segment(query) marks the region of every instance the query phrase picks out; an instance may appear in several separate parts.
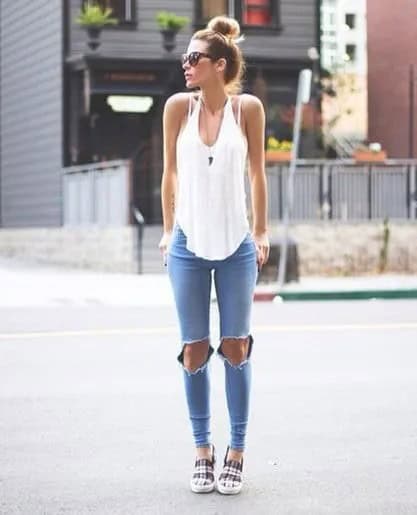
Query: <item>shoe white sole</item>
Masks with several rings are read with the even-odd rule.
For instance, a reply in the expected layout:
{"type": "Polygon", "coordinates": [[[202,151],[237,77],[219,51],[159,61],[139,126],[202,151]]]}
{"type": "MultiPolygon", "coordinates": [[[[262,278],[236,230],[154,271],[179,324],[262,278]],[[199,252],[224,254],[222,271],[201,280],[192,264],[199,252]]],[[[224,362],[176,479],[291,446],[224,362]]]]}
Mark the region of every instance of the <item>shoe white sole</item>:
{"type": "Polygon", "coordinates": [[[216,486],[218,492],[225,495],[232,495],[240,493],[241,489],[242,489],[243,483],[240,483],[238,486],[234,487],[227,487],[221,484],[222,483],[217,483],[216,486]]]}
{"type": "Polygon", "coordinates": [[[215,483],[208,485],[196,485],[191,482],[190,485],[192,492],[197,493],[209,493],[215,490],[215,483]]]}

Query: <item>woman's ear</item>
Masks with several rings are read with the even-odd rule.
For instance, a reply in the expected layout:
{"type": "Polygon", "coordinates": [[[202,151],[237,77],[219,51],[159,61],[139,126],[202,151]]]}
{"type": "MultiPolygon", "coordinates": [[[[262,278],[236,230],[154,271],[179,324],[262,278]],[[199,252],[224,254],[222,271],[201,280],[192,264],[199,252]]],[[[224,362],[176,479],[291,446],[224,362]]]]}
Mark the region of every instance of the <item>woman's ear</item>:
{"type": "Polygon", "coordinates": [[[216,71],[220,72],[224,72],[226,68],[227,62],[225,58],[221,58],[217,60],[215,64],[216,68],[216,71]]]}

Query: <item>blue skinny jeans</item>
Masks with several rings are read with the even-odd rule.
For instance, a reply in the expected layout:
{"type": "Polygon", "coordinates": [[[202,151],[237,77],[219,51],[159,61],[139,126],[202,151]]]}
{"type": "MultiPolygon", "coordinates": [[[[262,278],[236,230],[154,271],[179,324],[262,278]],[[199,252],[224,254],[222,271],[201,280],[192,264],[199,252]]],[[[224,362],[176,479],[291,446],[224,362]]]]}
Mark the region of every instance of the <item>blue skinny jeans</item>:
{"type": "Polygon", "coordinates": [[[225,389],[230,423],[231,449],[244,451],[248,420],[251,379],[251,365],[250,358],[253,342],[250,332],[250,316],[257,276],[256,249],[252,236],[248,233],[235,252],[223,260],[208,260],[198,257],[186,248],[186,236],[177,223],[174,228],[167,258],[167,268],[174,295],[182,342],[182,349],[177,358],[183,369],[185,391],[191,424],[196,447],[209,447],[211,442],[210,423],[210,380],[208,364],[214,349],[210,343],[210,302],[212,278],[214,278],[220,321],[220,345],[217,350],[217,355],[224,361],[225,373],[225,389]],[[209,341],[207,360],[196,370],[191,372],[184,367],[184,345],[202,341],[209,341]],[[246,358],[237,365],[233,364],[222,351],[221,342],[227,338],[248,338],[248,350],[246,358]]]}

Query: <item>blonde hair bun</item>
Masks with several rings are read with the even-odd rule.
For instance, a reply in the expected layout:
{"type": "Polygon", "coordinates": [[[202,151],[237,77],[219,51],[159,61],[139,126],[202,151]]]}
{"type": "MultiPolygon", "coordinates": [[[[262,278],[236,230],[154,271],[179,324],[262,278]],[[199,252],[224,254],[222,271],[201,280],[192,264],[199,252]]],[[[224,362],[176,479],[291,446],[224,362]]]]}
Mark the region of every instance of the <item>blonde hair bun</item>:
{"type": "Polygon", "coordinates": [[[237,39],[240,34],[240,26],[237,20],[233,18],[228,17],[224,16],[217,16],[208,21],[207,28],[215,32],[218,32],[229,38],[233,39],[237,39]]]}

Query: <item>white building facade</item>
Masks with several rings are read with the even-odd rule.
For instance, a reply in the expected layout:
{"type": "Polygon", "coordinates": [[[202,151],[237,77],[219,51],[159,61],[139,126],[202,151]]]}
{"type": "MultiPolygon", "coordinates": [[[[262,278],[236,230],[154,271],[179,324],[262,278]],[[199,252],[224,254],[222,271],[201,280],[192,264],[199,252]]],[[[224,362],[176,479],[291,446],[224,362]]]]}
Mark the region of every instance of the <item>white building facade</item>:
{"type": "Polygon", "coordinates": [[[367,39],[366,0],[322,0],[321,9],[321,67],[331,73],[331,86],[336,92],[336,97],[329,97],[324,94],[322,99],[323,131],[325,141],[336,150],[337,154],[344,156],[350,156],[358,145],[367,139],[368,124],[367,119],[367,39]]]}
{"type": "Polygon", "coordinates": [[[321,66],[331,72],[342,70],[348,73],[356,73],[360,75],[366,75],[367,71],[366,47],[367,43],[366,30],[366,0],[322,0],[321,11],[322,36],[321,49],[321,66]]]}

